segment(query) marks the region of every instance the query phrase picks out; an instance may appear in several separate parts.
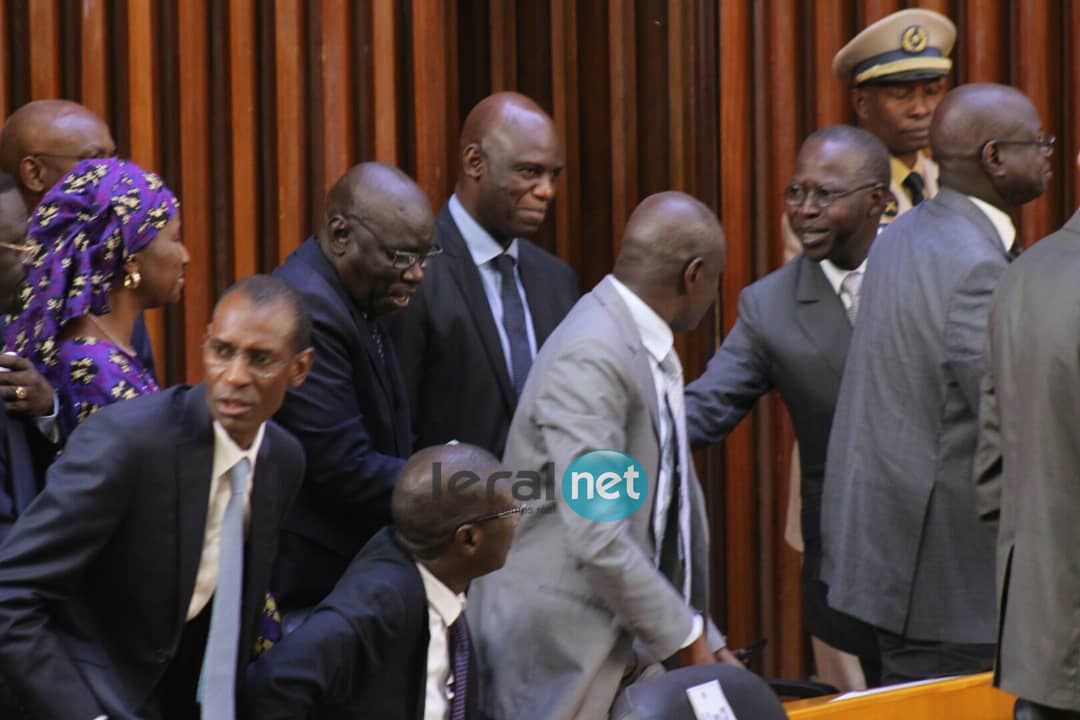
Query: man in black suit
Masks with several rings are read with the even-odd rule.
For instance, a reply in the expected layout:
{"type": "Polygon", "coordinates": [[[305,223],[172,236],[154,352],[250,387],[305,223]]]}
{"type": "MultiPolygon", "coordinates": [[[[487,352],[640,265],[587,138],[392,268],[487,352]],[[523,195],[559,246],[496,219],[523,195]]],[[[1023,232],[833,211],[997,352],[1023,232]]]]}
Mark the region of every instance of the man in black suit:
{"type": "Polygon", "coordinates": [[[509,475],[489,452],[471,445],[443,445],[419,451],[408,461],[392,493],[394,526],[381,530],[359,553],[335,589],[298,628],[262,656],[249,670],[250,717],[265,720],[309,718],[404,720],[447,718],[458,720],[477,717],[477,674],[464,613],[465,592],[472,579],[499,569],[505,561],[522,508],[516,505],[510,492],[509,475]]]}
{"type": "Polygon", "coordinates": [[[237,674],[249,663],[268,585],[281,520],[301,481],[304,463],[300,444],[268,419],[279,408],[287,387],[301,384],[314,358],[309,345],[310,322],[300,301],[286,285],[264,275],[239,282],[216,306],[204,346],[205,385],[182,386],[111,405],[81,424],[69,439],[64,454],[50,470],[44,490],[21,517],[0,549],[0,668],[33,718],[189,719],[200,718],[232,720],[237,674]]]}
{"type": "MultiPolygon", "coordinates": [[[[693,447],[720,442],[751,409],[759,397],[778,389],[792,417],[800,447],[803,540],[805,549],[803,569],[804,619],[814,640],[860,657],[868,680],[876,679],[876,648],[872,629],[827,607],[825,588],[818,576],[821,559],[820,515],[822,486],[828,439],[858,301],[858,283],[886,201],[890,169],[887,148],[869,132],[837,124],[811,134],[800,149],[791,183],[785,190],[788,219],[804,250],[791,262],[744,289],[740,298],[738,319],[702,376],[688,386],[686,394],[687,426],[693,447]]],[[[830,682],[851,687],[865,686],[865,679],[828,676],[830,682]]]]}
{"type": "Polygon", "coordinates": [[[555,184],[563,165],[562,150],[551,119],[532,99],[506,91],[484,98],[467,116],[461,136],[461,166],[455,192],[436,218],[436,241],[446,253],[433,267],[409,307],[393,319],[390,328],[398,347],[412,415],[415,446],[424,447],[454,439],[475,444],[501,456],[519,394],[537,350],[577,300],[579,293],[576,275],[567,264],[528,240],[539,228],[555,195],[555,184]]]}
{"type": "Polygon", "coordinates": [[[350,169],[329,191],[322,230],[299,247],[274,273],[304,296],[312,313],[314,346],[319,357],[306,384],[289,393],[276,419],[302,442],[308,461],[304,484],[284,526],[274,585],[280,607],[287,613],[315,606],[330,591],[364,543],[390,521],[390,498],[394,482],[411,451],[408,409],[393,344],[381,326],[381,318],[408,305],[424,276],[428,256],[439,253],[432,245],[433,220],[429,202],[417,185],[397,168],[367,162],[350,169]]]}

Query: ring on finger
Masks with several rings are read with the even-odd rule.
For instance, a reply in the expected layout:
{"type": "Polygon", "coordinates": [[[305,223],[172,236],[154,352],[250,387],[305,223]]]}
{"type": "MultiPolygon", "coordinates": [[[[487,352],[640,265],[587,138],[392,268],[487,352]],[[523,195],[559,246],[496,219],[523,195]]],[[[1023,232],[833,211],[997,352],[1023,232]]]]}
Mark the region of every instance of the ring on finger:
{"type": "Polygon", "coordinates": [[[27,391],[25,387],[21,386],[17,386],[15,389],[15,395],[16,399],[21,401],[26,399],[27,395],[27,391]]]}

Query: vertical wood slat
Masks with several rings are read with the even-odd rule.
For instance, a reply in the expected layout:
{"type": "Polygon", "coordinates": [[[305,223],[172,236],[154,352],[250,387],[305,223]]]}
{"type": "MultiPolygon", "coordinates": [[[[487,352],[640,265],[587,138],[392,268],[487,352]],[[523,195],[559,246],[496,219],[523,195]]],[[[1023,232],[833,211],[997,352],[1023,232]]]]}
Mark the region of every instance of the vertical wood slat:
{"type": "Polygon", "coordinates": [[[355,154],[353,139],[353,115],[356,105],[353,95],[354,84],[349,81],[350,65],[349,49],[351,24],[348,20],[350,9],[350,0],[321,0],[321,38],[322,50],[320,54],[321,109],[323,143],[319,153],[323,160],[323,171],[316,199],[321,203],[321,199],[333,184],[352,164],[355,154]]]}
{"type": "Polygon", "coordinates": [[[1080,92],[1077,88],[1080,83],[1080,6],[1072,2],[1067,9],[1067,19],[1063,26],[1069,28],[1066,34],[1068,53],[1065,57],[1066,67],[1066,101],[1062,109],[1066,124],[1064,128],[1058,151],[1062,156],[1064,171],[1072,180],[1065,184],[1063,221],[1080,206],[1080,167],[1077,160],[1077,155],[1080,150],[1080,92]]]}
{"type": "MultiPolygon", "coordinates": [[[[1046,70],[1053,58],[1063,58],[1064,52],[1055,44],[1053,29],[1061,6],[1048,0],[1025,0],[1016,6],[1018,16],[1016,26],[1017,49],[1016,84],[1033,102],[1045,127],[1057,117],[1054,78],[1046,70]]],[[[1019,239],[1027,246],[1055,230],[1061,223],[1052,222],[1050,217],[1060,215],[1055,209],[1058,204],[1053,192],[1061,180],[1059,174],[1043,196],[1023,206],[1020,211],[1019,239]]]]}
{"type": "Polygon", "coordinates": [[[177,5],[179,28],[184,28],[178,35],[180,96],[183,104],[184,121],[179,124],[181,184],[177,189],[182,200],[183,239],[190,254],[190,266],[200,268],[201,272],[187,274],[184,295],[184,357],[187,381],[196,381],[202,374],[201,340],[213,306],[213,269],[214,257],[210,224],[212,199],[210,189],[209,66],[208,34],[202,30],[207,27],[207,0],[185,0],[177,5]]]}
{"type": "MultiPolygon", "coordinates": [[[[751,0],[730,0],[720,4],[719,21],[720,72],[720,98],[719,131],[722,138],[720,161],[720,210],[727,236],[727,265],[723,279],[722,300],[724,324],[729,330],[735,319],[739,292],[751,279],[752,252],[749,243],[753,229],[753,185],[744,180],[752,176],[752,114],[753,84],[751,0]]],[[[744,421],[725,440],[725,506],[724,535],[714,535],[714,547],[723,549],[725,557],[727,601],[726,631],[733,645],[738,646],[754,640],[758,626],[757,615],[756,570],[753,556],[755,503],[749,480],[753,475],[752,426],[744,421]]]]}
{"type": "Polygon", "coordinates": [[[490,0],[490,38],[491,92],[517,89],[517,51],[515,30],[516,26],[516,0],[490,0]]]}
{"type": "MultiPolygon", "coordinates": [[[[855,35],[851,15],[845,11],[847,4],[844,0],[818,0],[810,5],[813,31],[807,39],[812,47],[812,81],[814,89],[813,129],[851,121],[852,113],[848,86],[836,78],[832,69],[833,56],[855,35]]],[[[805,136],[809,130],[799,134],[805,136]]]]}
{"type": "Polygon", "coordinates": [[[449,156],[449,135],[451,122],[456,129],[457,119],[449,117],[447,92],[450,85],[450,70],[448,66],[448,34],[455,24],[449,22],[449,0],[412,0],[413,84],[414,91],[416,179],[421,188],[427,193],[433,207],[440,207],[449,194],[450,181],[445,159],[449,156]]]}
{"type": "Polygon", "coordinates": [[[691,65],[694,55],[694,34],[690,32],[689,3],[684,0],[667,0],[668,94],[667,102],[669,163],[668,186],[673,190],[688,191],[693,175],[693,162],[696,154],[690,144],[690,123],[695,114],[696,97],[693,86],[694,76],[691,65]]]}
{"type": "Polygon", "coordinates": [[[903,0],[858,0],[858,8],[860,21],[856,30],[860,30],[874,22],[898,10],[902,9],[905,5],[903,0]]]}
{"type": "Polygon", "coordinates": [[[623,228],[636,202],[637,161],[636,144],[637,135],[636,106],[636,74],[634,44],[634,3],[611,0],[608,7],[610,79],[610,108],[612,195],[611,238],[613,252],[617,255],[623,228]]]}
{"type": "Polygon", "coordinates": [[[986,82],[1009,83],[1008,65],[1009,28],[1006,23],[1005,10],[999,0],[966,0],[963,16],[955,19],[962,38],[964,78],[962,82],[986,82]]]}
{"type": "Polygon", "coordinates": [[[305,238],[309,230],[307,201],[309,186],[307,181],[306,104],[304,77],[305,54],[303,38],[303,0],[275,0],[274,47],[276,82],[276,137],[278,201],[278,258],[280,263],[305,238]]]}
{"type": "Polygon", "coordinates": [[[29,38],[34,38],[29,44],[31,74],[30,79],[30,94],[32,99],[56,98],[61,96],[61,58],[60,35],[60,15],[59,0],[31,0],[28,5],[29,38]]]}
{"type": "Polygon", "coordinates": [[[577,20],[577,0],[551,0],[551,34],[553,103],[552,116],[564,155],[565,165],[557,186],[557,196],[554,207],[556,234],[556,251],[560,258],[567,259],[571,257],[571,248],[576,246],[580,238],[580,189],[582,180],[580,176],[580,143],[578,83],[577,20]]]}
{"type": "Polygon", "coordinates": [[[395,8],[397,0],[372,0],[372,36],[374,61],[374,94],[375,160],[395,166],[399,164],[399,137],[398,128],[399,82],[397,70],[398,36],[395,8]]]}
{"type": "Polygon", "coordinates": [[[11,10],[9,0],[0,0],[0,118],[7,118],[13,109],[10,103],[11,86],[10,75],[15,64],[11,62],[12,44],[9,39],[11,32],[9,25],[8,17],[11,10]]]}
{"type": "Polygon", "coordinates": [[[256,26],[254,0],[230,0],[228,9],[229,37],[229,82],[230,92],[228,113],[231,154],[231,209],[233,282],[257,272],[259,265],[259,253],[255,242],[261,238],[258,200],[259,188],[256,174],[259,166],[255,63],[256,55],[256,26]]]}
{"type": "MultiPolygon", "coordinates": [[[[160,170],[160,143],[158,110],[159,64],[158,55],[154,50],[158,45],[156,14],[156,6],[141,0],[126,0],[127,16],[126,39],[127,55],[123,64],[128,75],[126,107],[128,118],[125,124],[129,131],[128,145],[131,159],[146,169],[160,170]]],[[[165,358],[164,314],[162,309],[147,311],[145,318],[155,358],[165,358]]]]}
{"type": "Polygon", "coordinates": [[[109,118],[108,96],[109,88],[106,30],[107,14],[106,0],[82,0],[82,20],[80,28],[81,60],[80,65],[80,102],[102,118],[109,118]]]}

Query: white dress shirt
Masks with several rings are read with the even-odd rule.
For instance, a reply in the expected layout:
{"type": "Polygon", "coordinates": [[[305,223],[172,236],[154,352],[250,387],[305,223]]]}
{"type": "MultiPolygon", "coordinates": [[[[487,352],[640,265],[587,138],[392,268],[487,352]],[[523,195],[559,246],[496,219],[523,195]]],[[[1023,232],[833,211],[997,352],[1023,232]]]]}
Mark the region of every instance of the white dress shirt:
{"type": "MultiPolygon", "coordinates": [[[[667,379],[660,367],[661,362],[674,348],[674,336],[669,326],[653,309],[613,275],[608,276],[630,312],[631,317],[641,336],[642,345],[647,352],[659,409],[661,449],[675,431],[665,410],[667,406],[667,379]]],[[[673,469],[662,464],[656,486],[656,502],[663,500],[663,506],[654,509],[654,534],[655,552],[654,563],[658,564],[667,513],[666,506],[670,501],[673,469]]],[[[680,523],[683,528],[689,528],[689,493],[685,483],[681,484],[680,523]]],[[[690,634],[681,647],[686,648],[701,635],[704,625],[701,615],[695,615],[690,634]]],[[[691,580],[689,547],[684,547],[684,556],[687,570],[685,574],[686,584],[691,580]]],[[[680,588],[685,599],[689,597],[689,587],[680,588]]],[[[692,462],[691,458],[685,457],[682,462],[692,462]]]]}
{"type": "Polygon", "coordinates": [[[429,639],[427,658],[427,671],[424,720],[446,720],[449,715],[449,705],[448,686],[451,679],[451,672],[448,641],[448,629],[458,618],[465,608],[465,594],[456,594],[431,573],[422,563],[416,562],[424,587],[428,605],[429,639]]]}
{"type": "MultiPolygon", "coordinates": [[[[186,616],[189,622],[204,609],[213,595],[217,585],[219,568],[221,527],[231,491],[231,486],[227,476],[229,470],[245,457],[249,460],[251,477],[254,477],[257,455],[264,437],[265,423],[260,427],[250,448],[244,451],[234,442],[220,423],[215,421],[213,425],[214,435],[214,452],[204,540],[193,593],[186,616]]],[[[244,513],[246,522],[250,515],[250,500],[253,483],[248,482],[244,503],[244,513]]]]}
{"type": "MultiPolygon", "coordinates": [[[[503,248],[463,207],[455,194],[449,199],[448,208],[479,272],[498,335],[510,377],[514,378],[509,340],[503,325],[502,277],[494,262],[495,258],[504,252],[503,248]]],[[[537,349],[536,337],[532,317],[524,288],[521,281],[519,263],[519,242],[515,237],[504,251],[515,259],[514,272],[517,288],[524,310],[526,330],[531,356],[535,357],[537,349]]]]}
{"type": "Polygon", "coordinates": [[[851,298],[845,293],[841,292],[843,282],[848,275],[854,272],[865,274],[867,263],[867,258],[856,268],[852,270],[845,270],[840,268],[827,259],[823,259],[818,263],[830,284],[841,300],[846,311],[850,311],[852,302],[851,298]]]}
{"type": "Polygon", "coordinates": [[[1016,238],[1016,230],[1011,218],[1007,213],[985,201],[976,197],[968,195],[967,197],[986,215],[993,225],[1006,251],[1010,251],[1016,238]]]}

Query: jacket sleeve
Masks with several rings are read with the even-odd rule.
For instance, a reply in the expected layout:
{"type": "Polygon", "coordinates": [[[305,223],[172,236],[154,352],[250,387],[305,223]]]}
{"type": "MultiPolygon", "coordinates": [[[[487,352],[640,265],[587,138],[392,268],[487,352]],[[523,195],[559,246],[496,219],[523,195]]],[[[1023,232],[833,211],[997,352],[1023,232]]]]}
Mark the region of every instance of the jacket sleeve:
{"type": "Polygon", "coordinates": [[[945,320],[945,361],[947,370],[955,381],[970,410],[975,414],[979,410],[980,384],[985,373],[985,349],[987,320],[994,289],[1007,263],[1002,259],[986,260],[975,265],[958,284],[950,297],[945,320]]]}
{"type": "Polygon", "coordinates": [[[95,717],[105,713],[83,679],[56,632],[56,623],[49,610],[73,595],[84,571],[101,551],[128,510],[132,494],[125,473],[119,471],[127,462],[122,441],[127,432],[108,417],[99,415],[86,420],[71,436],[64,454],[50,470],[44,490],[22,516],[0,549],[0,667],[34,716],[53,718],[95,717]]]}
{"type": "Polygon", "coordinates": [[[754,299],[745,289],[740,296],[738,319],[709,363],[704,374],[688,386],[685,392],[687,432],[691,446],[695,449],[721,442],[752,408],[757,399],[771,390],[770,363],[765,344],[756,330],[758,313],[754,299]]]}

